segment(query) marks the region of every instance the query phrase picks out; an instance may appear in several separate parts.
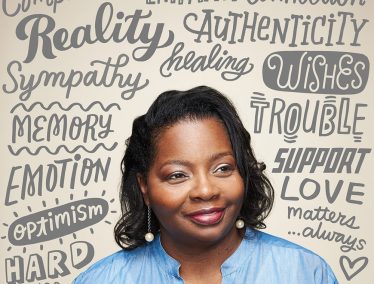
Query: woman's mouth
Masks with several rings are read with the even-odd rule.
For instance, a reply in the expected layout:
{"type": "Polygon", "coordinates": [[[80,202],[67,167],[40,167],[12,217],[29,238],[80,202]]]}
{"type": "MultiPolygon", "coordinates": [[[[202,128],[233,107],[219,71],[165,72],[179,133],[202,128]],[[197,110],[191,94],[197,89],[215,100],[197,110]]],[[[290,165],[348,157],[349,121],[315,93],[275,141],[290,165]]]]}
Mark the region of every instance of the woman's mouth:
{"type": "Polygon", "coordinates": [[[225,210],[224,208],[209,208],[207,209],[202,209],[191,213],[187,215],[194,223],[205,226],[214,225],[220,222],[223,218],[225,210]]]}

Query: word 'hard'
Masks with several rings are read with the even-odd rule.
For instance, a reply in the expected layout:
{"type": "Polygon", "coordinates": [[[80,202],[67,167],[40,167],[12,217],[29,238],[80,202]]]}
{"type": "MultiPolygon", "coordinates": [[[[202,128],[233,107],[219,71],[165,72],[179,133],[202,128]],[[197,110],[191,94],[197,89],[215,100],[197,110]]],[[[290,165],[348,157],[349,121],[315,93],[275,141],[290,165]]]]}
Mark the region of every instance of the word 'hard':
{"type": "Polygon", "coordinates": [[[11,284],[23,283],[26,281],[32,283],[50,278],[53,279],[65,276],[71,273],[66,262],[70,261],[70,265],[75,269],[79,269],[90,263],[94,255],[94,248],[90,243],[82,241],[71,243],[70,248],[70,256],[69,258],[66,252],[59,250],[49,251],[47,257],[44,258],[40,255],[35,253],[30,255],[27,260],[22,256],[15,256],[11,258],[6,258],[5,261],[6,283],[11,284]]]}

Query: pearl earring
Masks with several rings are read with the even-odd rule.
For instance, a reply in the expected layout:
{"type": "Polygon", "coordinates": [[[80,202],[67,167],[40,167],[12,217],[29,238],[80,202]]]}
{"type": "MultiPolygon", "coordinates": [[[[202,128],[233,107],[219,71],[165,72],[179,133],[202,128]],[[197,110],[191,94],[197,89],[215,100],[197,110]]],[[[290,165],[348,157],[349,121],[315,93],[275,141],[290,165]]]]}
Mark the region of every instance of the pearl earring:
{"type": "Polygon", "coordinates": [[[147,221],[148,231],[145,235],[145,240],[148,242],[152,242],[154,238],[154,236],[152,232],[151,231],[151,210],[149,206],[148,205],[147,212],[147,221]]]}
{"type": "Polygon", "coordinates": [[[242,219],[238,219],[235,224],[235,225],[237,229],[241,229],[244,228],[245,224],[243,220],[242,219]]]}

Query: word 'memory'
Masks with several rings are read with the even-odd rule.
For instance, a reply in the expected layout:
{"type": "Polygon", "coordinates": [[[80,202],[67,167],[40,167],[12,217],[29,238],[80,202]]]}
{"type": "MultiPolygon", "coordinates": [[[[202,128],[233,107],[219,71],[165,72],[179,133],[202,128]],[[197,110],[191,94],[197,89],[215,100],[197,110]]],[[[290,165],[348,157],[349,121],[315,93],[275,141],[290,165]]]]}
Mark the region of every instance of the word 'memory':
{"type": "Polygon", "coordinates": [[[111,163],[111,158],[109,157],[104,160],[100,158],[95,160],[88,158],[81,159],[81,155],[77,154],[73,158],[68,158],[60,160],[55,160],[51,163],[46,165],[39,165],[35,167],[28,164],[21,166],[15,166],[11,168],[5,198],[5,205],[8,206],[18,203],[19,200],[24,200],[28,196],[42,196],[46,192],[52,192],[57,188],[64,188],[65,186],[74,190],[77,182],[82,186],[86,186],[93,181],[97,183],[100,181],[106,181],[111,163]]]}
{"type": "Polygon", "coordinates": [[[79,48],[87,44],[114,42],[119,43],[126,41],[130,44],[140,43],[144,45],[134,48],[133,55],[134,60],[145,61],[152,57],[155,52],[158,48],[166,47],[172,43],[174,38],[174,33],[169,31],[166,40],[162,41],[164,30],[164,23],[159,23],[155,24],[155,28],[150,27],[154,25],[143,21],[151,17],[152,13],[143,14],[143,10],[137,10],[132,14],[126,15],[121,11],[115,14],[116,19],[114,19],[114,10],[113,5],[109,2],[105,2],[99,8],[96,15],[95,23],[84,25],[77,27],[71,32],[64,28],[56,29],[56,24],[53,18],[47,15],[41,14],[36,14],[30,15],[21,20],[17,26],[16,31],[16,35],[19,40],[28,40],[28,51],[24,63],[31,62],[35,57],[39,49],[45,58],[52,59],[56,57],[55,50],[64,51],[74,48],[79,48]],[[124,27],[125,23],[128,26],[124,27]]]}
{"type": "Polygon", "coordinates": [[[269,16],[261,15],[256,12],[250,13],[246,11],[242,13],[228,12],[228,16],[225,17],[215,14],[213,9],[204,9],[201,16],[193,12],[186,15],[184,19],[184,26],[190,32],[196,35],[195,42],[201,42],[203,38],[207,42],[211,42],[216,39],[226,41],[231,44],[249,41],[249,42],[264,41],[273,44],[286,44],[290,47],[305,46],[311,45],[314,46],[322,45],[326,46],[345,45],[348,43],[352,46],[361,46],[359,36],[365,25],[370,20],[366,19],[356,19],[353,13],[347,12],[340,12],[333,14],[316,16],[297,14],[291,14],[290,17],[282,18],[273,18],[269,16]]]}
{"type": "MultiPolygon", "coordinates": [[[[254,128],[254,132],[257,133],[268,131],[270,133],[276,132],[284,135],[286,142],[292,143],[296,141],[297,135],[299,132],[318,134],[320,136],[329,136],[335,134],[358,136],[362,136],[363,132],[359,128],[359,121],[365,120],[365,116],[361,112],[369,105],[362,103],[351,103],[351,99],[342,97],[337,100],[335,96],[326,97],[324,101],[320,100],[307,100],[302,103],[294,102],[288,103],[284,100],[280,98],[274,98],[270,102],[264,97],[258,97],[252,96],[250,107],[255,110],[254,128]]],[[[259,93],[256,94],[264,95],[259,93]]]]}
{"type": "Polygon", "coordinates": [[[48,251],[47,255],[41,255],[37,253],[32,254],[27,257],[25,255],[8,258],[5,259],[6,284],[12,284],[25,283],[26,280],[29,283],[37,283],[39,281],[45,280],[49,278],[54,279],[66,276],[70,274],[72,269],[80,269],[90,263],[94,256],[94,248],[92,244],[84,241],[78,241],[70,244],[70,249],[65,251],[59,250],[48,251]]]}
{"type": "Polygon", "coordinates": [[[112,114],[102,115],[91,114],[72,116],[65,114],[58,114],[54,113],[48,117],[44,115],[39,115],[33,118],[28,114],[23,116],[17,115],[14,116],[12,121],[12,143],[22,143],[58,141],[64,141],[68,140],[75,141],[77,140],[83,143],[105,139],[113,131],[111,128],[112,114]]]}
{"type": "Polygon", "coordinates": [[[120,54],[117,58],[116,62],[112,64],[112,59],[110,56],[106,61],[94,60],[89,64],[93,69],[86,71],[72,69],[68,72],[62,71],[53,71],[41,70],[38,74],[34,74],[27,72],[27,75],[22,73],[23,69],[21,62],[17,61],[11,61],[7,67],[7,73],[12,83],[3,84],[2,88],[4,92],[8,94],[19,93],[19,98],[22,102],[28,100],[35,89],[42,86],[46,86],[59,87],[67,90],[65,97],[69,99],[72,89],[80,86],[107,87],[111,87],[115,85],[122,89],[121,96],[123,99],[128,100],[132,98],[136,92],[146,87],[150,83],[148,79],[142,79],[142,73],[132,74],[134,73],[122,73],[120,69],[128,65],[129,59],[128,55],[124,54],[120,54]]]}
{"type": "Polygon", "coordinates": [[[358,174],[360,171],[367,154],[371,153],[371,148],[316,148],[308,147],[306,148],[279,148],[276,156],[274,162],[276,164],[272,170],[273,173],[315,173],[317,169],[324,173],[353,173],[358,174]]]}
{"type": "Polygon", "coordinates": [[[300,199],[299,196],[305,200],[313,200],[317,198],[321,195],[326,198],[326,199],[331,205],[336,201],[338,197],[345,195],[345,201],[351,204],[362,205],[363,201],[357,198],[362,197],[366,194],[364,192],[357,189],[358,188],[362,188],[365,186],[362,183],[350,182],[346,185],[347,182],[343,180],[339,180],[335,184],[326,178],[323,185],[321,180],[316,180],[309,178],[304,178],[296,188],[298,188],[295,191],[295,186],[289,184],[290,176],[286,176],[282,185],[281,198],[284,200],[293,201],[297,201],[300,199]],[[346,193],[342,192],[343,184],[346,188],[346,193]]]}

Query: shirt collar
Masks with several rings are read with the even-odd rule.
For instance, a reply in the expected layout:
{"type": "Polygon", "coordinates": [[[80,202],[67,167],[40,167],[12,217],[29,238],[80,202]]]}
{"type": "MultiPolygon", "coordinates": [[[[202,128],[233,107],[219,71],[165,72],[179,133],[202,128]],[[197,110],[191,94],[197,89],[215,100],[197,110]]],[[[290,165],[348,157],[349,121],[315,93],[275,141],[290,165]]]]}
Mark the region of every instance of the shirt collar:
{"type": "MultiPolygon", "coordinates": [[[[255,240],[258,238],[256,230],[247,229],[244,237],[240,244],[233,254],[221,265],[221,269],[222,277],[232,273],[237,270],[240,266],[244,265],[253,252],[255,244],[255,240]]],[[[155,256],[157,263],[164,267],[167,273],[175,277],[180,278],[179,270],[180,266],[180,263],[169,255],[167,253],[163,247],[160,238],[160,234],[157,234],[151,246],[151,254],[155,256]]]]}
{"type": "Polygon", "coordinates": [[[157,234],[152,244],[153,244],[153,249],[152,253],[156,258],[157,263],[158,263],[162,266],[163,264],[166,271],[167,273],[173,276],[180,278],[179,270],[180,266],[180,263],[169,255],[167,253],[164,249],[161,243],[160,236],[160,234],[157,234]]]}
{"type": "Polygon", "coordinates": [[[258,237],[257,231],[247,228],[243,239],[238,247],[232,255],[227,259],[224,262],[221,267],[222,278],[232,273],[242,266],[249,263],[246,260],[251,256],[254,250],[255,244],[258,237]]]}

